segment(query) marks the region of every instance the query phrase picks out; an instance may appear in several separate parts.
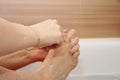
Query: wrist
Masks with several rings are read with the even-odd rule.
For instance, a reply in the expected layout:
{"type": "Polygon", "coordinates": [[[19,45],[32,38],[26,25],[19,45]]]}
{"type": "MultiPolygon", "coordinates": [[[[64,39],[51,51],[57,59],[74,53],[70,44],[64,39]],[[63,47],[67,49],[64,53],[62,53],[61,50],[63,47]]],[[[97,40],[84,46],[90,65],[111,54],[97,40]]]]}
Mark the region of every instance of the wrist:
{"type": "Polygon", "coordinates": [[[29,36],[28,40],[30,44],[31,42],[33,48],[34,47],[35,47],[39,45],[40,41],[40,39],[37,33],[30,27],[28,27],[28,32],[29,36]]]}
{"type": "Polygon", "coordinates": [[[33,52],[33,47],[29,48],[27,48],[23,51],[25,59],[25,62],[26,60],[29,64],[32,63],[36,62],[36,60],[32,57],[31,52],[32,50],[33,52]],[[25,58],[25,56],[26,56],[26,57],[25,58]]]}
{"type": "Polygon", "coordinates": [[[37,43],[38,45],[38,37],[34,31],[28,26],[23,25],[21,24],[11,23],[12,27],[13,26],[17,29],[19,27],[20,27],[19,31],[17,30],[18,33],[20,33],[20,35],[22,38],[21,44],[27,45],[23,48],[25,48],[32,47],[36,45],[37,43]],[[16,26],[17,26],[17,27],[16,28],[16,26]]]}
{"type": "Polygon", "coordinates": [[[36,45],[35,43],[34,47],[38,47],[40,43],[40,38],[38,34],[34,29],[33,27],[29,26],[29,30],[30,28],[31,30],[34,35],[36,40],[36,45]]]}
{"type": "Polygon", "coordinates": [[[13,57],[10,58],[12,59],[14,57],[14,58],[18,58],[17,59],[20,64],[19,65],[22,63],[22,65],[26,65],[30,64],[34,62],[30,57],[30,52],[29,51],[24,49],[24,50],[19,51],[15,53],[12,53],[16,55],[13,55],[13,57]]]}

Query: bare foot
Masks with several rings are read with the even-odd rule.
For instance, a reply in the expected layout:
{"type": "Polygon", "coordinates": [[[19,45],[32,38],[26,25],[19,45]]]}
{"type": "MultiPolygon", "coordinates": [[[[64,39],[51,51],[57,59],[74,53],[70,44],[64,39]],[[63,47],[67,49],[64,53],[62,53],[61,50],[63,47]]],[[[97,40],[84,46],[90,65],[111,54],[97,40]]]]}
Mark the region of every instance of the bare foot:
{"type": "Polygon", "coordinates": [[[66,78],[69,74],[76,66],[78,64],[79,48],[78,42],[79,40],[77,36],[76,38],[76,31],[72,29],[72,30],[69,31],[65,37],[65,42],[58,48],[54,50],[50,50],[45,60],[42,64],[40,68],[38,69],[36,73],[37,73],[37,75],[43,74],[41,75],[43,76],[47,79],[45,80],[65,80],[66,78]]]}

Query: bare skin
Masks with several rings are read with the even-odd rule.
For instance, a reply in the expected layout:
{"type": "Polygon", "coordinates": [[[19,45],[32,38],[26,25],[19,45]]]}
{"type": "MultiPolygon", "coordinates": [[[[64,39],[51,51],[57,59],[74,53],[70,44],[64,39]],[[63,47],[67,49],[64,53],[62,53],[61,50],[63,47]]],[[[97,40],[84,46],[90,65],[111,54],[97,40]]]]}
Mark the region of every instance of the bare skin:
{"type": "Polygon", "coordinates": [[[0,76],[1,76],[0,79],[1,80],[8,80],[7,78],[9,78],[9,80],[16,80],[16,79],[21,80],[27,80],[25,79],[34,80],[51,80],[49,79],[54,80],[65,80],[65,79],[67,76],[76,65],[77,65],[79,53],[79,48],[78,43],[77,39],[78,41],[77,37],[75,37],[71,34],[74,34],[74,32],[69,33],[71,32],[69,32],[67,36],[67,41],[61,45],[61,47],[55,50],[50,51],[47,56],[44,62],[43,63],[40,68],[35,71],[32,72],[34,73],[24,73],[23,71],[23,73],[10,70],[8,70],[4,68],[0,68],[0,71],[2,75],[1,74],[0,76]],[[51,70],[49,66],[49,65],[53,65],[53,67],[51,70]],[[59,50],[63,50],[63,51],[59,53],[59,52],[56,51],[61,51],[59,50]],[[70,34],[72,35],[70,36],[69,36],[70,34]],[[59,62],[60,66],[58,64],[59,62]],[[73,38],[72,40],[70,39],[73,38]],[[67,62],[69,61],[70,63],[67,62]],[[6,73],[8,74],[3,74],[6,73]],[[5,76],[7,77],[2,77],[5,76]],[[32,79],[31,77],[32,75],[32,79]]]}
{"type": "MultiPolygon", "coordinates": [[[[56,46],[50,46],[50,48],[48,46],[47,49],[47,51],[44,47],[43,49],[38,48],[34,48],[27,50],[26,49],[24,50],[19,51],[11,54],[0,57],[0,66],[13,70],[16,70],[29,64],[39,61],[43,61],[47,55],[49,49],[51,48],[56,48],[54,47],[56,46]]],[[[78,39],[75,39],[74,43],[77,43],[78,39]]]]}
{"type": "Polygon", "coordinates": [[[45,74],[44,72],[48,71],[47,72],[46,75],[43,75],[47,78],[45,79],[48,80],[48,79],[50,80],[48,74],[49,76],[50,74],[51,80],[65,80],[66,78],[70,73],[76,66],[78,63],[79,50],[78,39],[75,35],[73,30],[71,31],[70,31],[66,37],[66,39],[64,43],[58,48],[54,50],[52,50],[49,52],[47,57],[43,63],[40,68],[37,72],[37,74],[43,72],[41,73],[45,74]],[[58,54],[55,54],[56,53],[58,54]]]}
{"type": "Polygon", "coordinates": [[[30,26],[27,26],[19,24],[13,23],[5,20],[1,18],[0,19],[0,55],[3,55],[12,53],[17,51],[20,50],[27,48],[36,46],[41,47],[50,46],[48,45],[56,44],[60,44],[62,41],[62,35],[60,27],[55,20],[48,20],[41,22],[41,23],[30,26]]]}
{"type": "Polygon", "coordinates": [[[0,80],[44,80],[42,76],[38,79],[37,76],[30,72],[31,73],[21,72],[15,71],[7,69],[3,67],[0,67],[0,80]]]}
{"type": "Polygon", "coordinates": [[[35,48],[31,50],[22,50],[8,55],[2,56],[0,58],[0,66],[7,68],[7,69],[16,70],[29,64],[39,61],[43,61],[47,55],[48,51],[44,50],[46,49],[41,49],[35,48]]]}

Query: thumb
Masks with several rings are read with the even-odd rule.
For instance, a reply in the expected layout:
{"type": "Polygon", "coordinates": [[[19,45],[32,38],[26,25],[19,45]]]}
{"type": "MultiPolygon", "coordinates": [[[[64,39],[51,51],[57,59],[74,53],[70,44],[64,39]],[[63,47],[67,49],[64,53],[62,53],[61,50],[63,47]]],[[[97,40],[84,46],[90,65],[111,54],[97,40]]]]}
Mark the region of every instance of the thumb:
{"type": "Polygon", "coordinates": [[[46,59],[51,59],[54,55],[55,52],[52,48],[50,51],[49,49],[48,56],[47,54],[46,59]]]}

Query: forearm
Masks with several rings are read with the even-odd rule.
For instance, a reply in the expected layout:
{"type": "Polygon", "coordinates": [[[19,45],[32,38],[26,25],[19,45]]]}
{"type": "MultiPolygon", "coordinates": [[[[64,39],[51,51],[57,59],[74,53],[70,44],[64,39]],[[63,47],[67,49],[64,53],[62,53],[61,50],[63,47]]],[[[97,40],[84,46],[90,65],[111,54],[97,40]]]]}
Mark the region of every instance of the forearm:
{"type": "Polygon", "coordinates": [[[34,32],[29,28],[26,26],[14,23],[9,22],[0,18],[0,55],[5,54],[6,54],[17,51],[18,50],[20,50],[28,47],[35,46],[38,42],[38,38],[34,32]]]}
{"type": "Polygon", "coordinates": [[[15,70],[25,66],[31,63],[32,63],[34,62],[30,59],[29,55],[31,54],[29,52],[25,50],[20,50],[22,51],[15,52],[15,53],[4,56],[0,57],[0,66],[4,67],[8,69],[15,70]]]}

